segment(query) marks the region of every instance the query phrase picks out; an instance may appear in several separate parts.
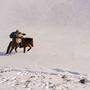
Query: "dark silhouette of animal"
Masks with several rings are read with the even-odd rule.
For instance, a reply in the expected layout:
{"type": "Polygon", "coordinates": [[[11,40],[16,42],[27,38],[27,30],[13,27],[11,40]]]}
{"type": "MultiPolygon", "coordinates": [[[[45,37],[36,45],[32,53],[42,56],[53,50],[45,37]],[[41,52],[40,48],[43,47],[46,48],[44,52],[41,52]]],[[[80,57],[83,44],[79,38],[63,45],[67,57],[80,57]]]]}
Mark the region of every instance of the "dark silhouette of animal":
{"type": "MultiPolygon", "coordinates": [[[[22,42],[21,42],[24,54],[26,52],[26,47],[30,47],[29,48],[27,51],[28,51],[34,46],[33,43],[33,38],[22,38],[22,42]]],[[[7,49],[6,54],[10,54],[14,48],[15,50],[15,52],[17,52],[17,48],[20,47],[20,43],[18,43],[14,41],[15,42],[11,41],[8,46],[7,49]]]]}

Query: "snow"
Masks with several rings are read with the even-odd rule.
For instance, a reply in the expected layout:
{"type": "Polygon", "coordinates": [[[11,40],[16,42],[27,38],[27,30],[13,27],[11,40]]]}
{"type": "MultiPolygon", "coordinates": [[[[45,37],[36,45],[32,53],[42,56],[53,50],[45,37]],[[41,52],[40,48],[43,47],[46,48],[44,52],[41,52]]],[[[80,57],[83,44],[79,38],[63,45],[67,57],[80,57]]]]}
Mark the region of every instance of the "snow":
{"type": "Polygon", "coordinates": [[[0,0],[0,90],[90,90],[90,37],[90,7],[90,1],[88,0],[37,0],[6,0],[0,0]],[[10,55],[6,55],[6,50],[9,43],[11,39],[9,38],[9,34],[13,31],[17,30],[15,29],[19,29],[21,31],[26,33],[26,37],[33,37],[34,42],[34,46],[29,52],[23,53],[23,49],[18,48],[18,52],[16,53],[13,51],[10,55]],[[80,83],[80,80],[84,78],[85,80],[85,84],[80,83]]]}
{"type": "Polygon", "coordinates": [[[0,67],[0,89],[3,90],[11,90],[9,89],[14,90],[78,90],[79,87],[81,89],[79,90],[83,90],[83,89],[87,90],[87,86],[88,87],[90,83],[88,82],[90,82],[87,75],[82,74],[78,73],[75,72],[71,73],[68,71],[63,70],[59,70],[59,72],[56,71],[58,70],[53,69],[55,70],[51,69],[46,69],[46,70],[42,68],[43,69],[37,69],[39,70],[32,68],[18,69],[7,67],[0,67]],[[82,78],[85,79],[86,79],[86,83],[84,84],[79,82],[82,78]],[[4,88],[7,87],[6,89],[4,88]]]}

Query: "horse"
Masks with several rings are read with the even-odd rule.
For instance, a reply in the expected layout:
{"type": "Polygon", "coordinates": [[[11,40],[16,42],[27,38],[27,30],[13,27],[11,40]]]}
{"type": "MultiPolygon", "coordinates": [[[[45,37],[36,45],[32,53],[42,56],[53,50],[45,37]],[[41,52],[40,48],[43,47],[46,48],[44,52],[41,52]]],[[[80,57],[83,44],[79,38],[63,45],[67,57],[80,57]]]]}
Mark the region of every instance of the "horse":
{"type": "Polygon", "coordinates": [[[23,49],[24,54],[26,52],[26,47],[30,47],[29,48],[27,51],[28,51],[34,46],[33,43],[33,38],[22,38],[22,42],[21,43],[23,45],[20,47],[20,43],[19,43],[11,41],[10,42],[7,48],[6,54],[10,54],[14,48],[16,53],[17,51],[18,46],[19,47],[21,48],[22,46],[23,49]]]}

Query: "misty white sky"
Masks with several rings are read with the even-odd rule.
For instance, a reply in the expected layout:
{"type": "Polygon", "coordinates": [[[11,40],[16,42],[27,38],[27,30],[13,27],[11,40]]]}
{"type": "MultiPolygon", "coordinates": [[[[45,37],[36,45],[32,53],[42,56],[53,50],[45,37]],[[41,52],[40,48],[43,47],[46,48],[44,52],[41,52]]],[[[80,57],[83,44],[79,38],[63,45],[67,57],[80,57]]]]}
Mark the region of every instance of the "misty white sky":
{"type": "Polygon", "coordinates": [[[5,27],[5,29],[12,26],[21,24],[28,25],[26,24],[31,25],[50,25],[54,26],[52,25],[65,26],[69,26],[82,27],[89,28],[90,26],[90,0],[0,0],[0,29],[4,29],[5,27]]]}

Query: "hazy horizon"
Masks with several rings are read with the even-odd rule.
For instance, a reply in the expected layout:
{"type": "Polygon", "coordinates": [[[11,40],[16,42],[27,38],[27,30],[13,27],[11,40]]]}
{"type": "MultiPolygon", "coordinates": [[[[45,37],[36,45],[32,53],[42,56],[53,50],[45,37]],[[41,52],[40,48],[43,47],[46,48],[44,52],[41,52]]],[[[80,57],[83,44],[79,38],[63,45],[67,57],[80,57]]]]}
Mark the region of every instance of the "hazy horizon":
{"type": "Polygon", "coordinates": [[[58,26],[63,27],[61,26],[65,27],[67,26],[72,27],[89,29],[90,27],[90,1],[88,0],[37,0],[39,1],[35,0],[27,0],[29,1],[23,0],[0,0],[0,29],[5,30],[8,28],[11,29],[14,27],[23,27],[24,25],[27,26],[43,26],[41,25],[46,26],[52,26],[50,27],[58,26]]]}

